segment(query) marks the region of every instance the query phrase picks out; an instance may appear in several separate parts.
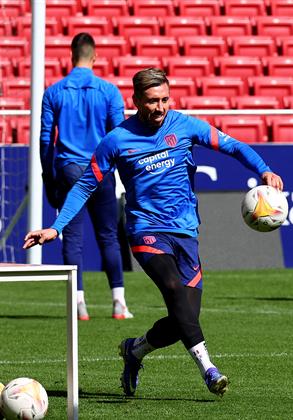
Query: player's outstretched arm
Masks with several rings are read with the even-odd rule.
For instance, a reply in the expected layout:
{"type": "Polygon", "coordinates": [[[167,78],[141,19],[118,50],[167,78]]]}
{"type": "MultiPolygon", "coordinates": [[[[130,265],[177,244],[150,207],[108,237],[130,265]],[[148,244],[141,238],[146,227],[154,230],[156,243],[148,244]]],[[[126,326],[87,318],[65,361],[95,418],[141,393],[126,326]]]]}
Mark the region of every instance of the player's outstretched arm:
{"type": "Polygon", "coordinates": [[[25,242],[23,246],[23,249],[27,249],[32,247],[38,244],[42,245],[47,242],[49,242],[53,240],[58,236],[58,232],[55,229],[49,228],[45,229],[43,229],[35,231],[30,232],[25,236],[24,240],[25,242]]]}
{"type": "Polygon", "coordinates": [[[272,172],[264,172],[261,177],[264,184],[271,186],[281,191],[283,190],[283,183],[282,178],[278,175],[272,172]]]}

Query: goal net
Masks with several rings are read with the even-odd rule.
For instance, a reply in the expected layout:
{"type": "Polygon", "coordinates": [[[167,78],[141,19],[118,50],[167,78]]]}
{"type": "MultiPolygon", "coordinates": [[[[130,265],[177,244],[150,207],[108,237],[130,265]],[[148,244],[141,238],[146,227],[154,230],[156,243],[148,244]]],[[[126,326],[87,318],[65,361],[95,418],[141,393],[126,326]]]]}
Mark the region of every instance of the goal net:
{"type": "Polygon", "coordinates": [[[28,147],[21,145],[5,145],[4,139],[1,139],[0,150],[0,162],[1,168],[0,173],[1,191],[0,189],[1,199],[0,235],[0,262],[26,263],[26,258],[25,252],[22,248],[23,241],[27,227],[27,203],[28,197],[27,193],[28,175],[28,147]]]}

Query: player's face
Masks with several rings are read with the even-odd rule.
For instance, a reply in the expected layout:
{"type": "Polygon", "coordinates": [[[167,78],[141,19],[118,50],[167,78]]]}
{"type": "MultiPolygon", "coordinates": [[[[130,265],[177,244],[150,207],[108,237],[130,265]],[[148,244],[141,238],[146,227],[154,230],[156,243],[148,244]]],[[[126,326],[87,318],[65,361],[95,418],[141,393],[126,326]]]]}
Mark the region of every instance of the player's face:
{"type": "Polygon", "coordinates": [[[139,99],[134,97],[134,102],[138,110],[138,114],[140,119],[144,122],[151,126],[156,127],[161,126],[166,116],[169,109],[169,87],[166,83],[159,86],[152,87],[144,91],[143,96],[139,99]]]}

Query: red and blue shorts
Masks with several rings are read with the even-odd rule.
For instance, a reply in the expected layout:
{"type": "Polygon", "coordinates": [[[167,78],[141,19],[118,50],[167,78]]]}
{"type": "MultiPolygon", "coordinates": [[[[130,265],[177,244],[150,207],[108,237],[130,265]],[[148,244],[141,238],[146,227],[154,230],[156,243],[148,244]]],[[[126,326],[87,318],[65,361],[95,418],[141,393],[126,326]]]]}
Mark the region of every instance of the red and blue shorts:
{"type": "Polygon", "coordinates": [[[130,236],[129,241],[132,252],[139,264],[144,268],[144,266],[152,256],[168,254],[174,256],[178,270],[180,274],[182,283],[186,286],[202,289],[202,274],[201,265],[198,252],[198,243],[197,238],[184,235],[166,233],[140,232],[130,236]]]}

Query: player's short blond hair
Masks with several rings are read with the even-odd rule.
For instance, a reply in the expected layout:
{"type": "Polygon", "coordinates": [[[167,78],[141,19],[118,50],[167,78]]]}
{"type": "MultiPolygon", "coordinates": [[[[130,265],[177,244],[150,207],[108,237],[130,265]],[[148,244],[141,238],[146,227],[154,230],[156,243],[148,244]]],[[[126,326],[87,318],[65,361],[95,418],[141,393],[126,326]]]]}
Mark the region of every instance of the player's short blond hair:
{"type": "Polygon", "coordinates": [[[134,96],[139,99],[142,97],[144,91],[152,87],[159,86],[166,83],[169,87],[169,82],[166,76],[165,72],[158,68],[147,68],[136,73],[133,78],[133,82],[134,96]]]}

